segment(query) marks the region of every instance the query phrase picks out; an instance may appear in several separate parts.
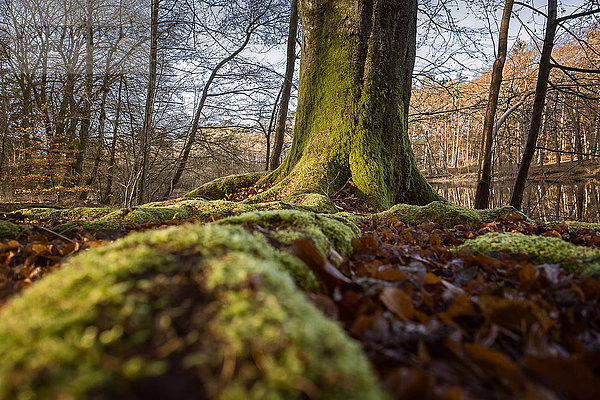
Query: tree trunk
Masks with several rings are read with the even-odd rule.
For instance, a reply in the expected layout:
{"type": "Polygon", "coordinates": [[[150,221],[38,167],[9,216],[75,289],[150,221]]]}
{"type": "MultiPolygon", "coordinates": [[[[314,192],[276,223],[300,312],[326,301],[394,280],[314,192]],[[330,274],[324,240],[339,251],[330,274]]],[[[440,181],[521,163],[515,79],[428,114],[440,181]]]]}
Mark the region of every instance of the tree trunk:
{"type": "MultiPolygon", "coordinates": [[[[109,90],[109,80],[108,75],[104,78],[104,83],[102,89],[102,95],[100,105],[100,109],[98,125],[98,148],[95,157],[93,167],[91,173],[86,180],[84,186],[89,188],[93,183],[98,174],[100,162],[101,161],[104,144],[104,133],[106,117],[106,101],[109,90]]],[[[89,193],[89,189],[81,192],[79,200],[83,201],[86,200],[89,193]]]]}
{"type": "Polygon", "coordinates": [[[521,207],[525,186],[530,165],[535,152],[541,124],[545,102],[548,82],[551,66],[550,64],[557,24],[556,18],[557,14],[557,0],[548,0],[548,16],[544,41],[540,60],[531,120],[527,136],[527,140],[511,196],[511,205],[518,209],[521,207]]]}
{"type": "Polygon", "coordinates": [[[82,110],[82,118],[79,136],[79,141],[73,165],[73,169],[77,180],[83,179],[83,166],[85,154],[88,145],[91,125],[92,98],[93,80],[93,68],[94,64],[93,53],[93,28],[92,21],[94,5],[91,0],[86,1],[86,19],[85,23],[86,29],[86,50],[85,67],[84,90],[84,94],[82,110]]]}
{"type": "Polygon", "coordinates": [[[144,118],[141,139],[141,163],[140,179],[138,187],[138,205],[148,201],[146,187],[147,183],[148,165],[148,159],[150,151],[150,147],[152,114],[154,105],[156,81],[157,77],[157,61],[158,39],[158,18],[159,0],[152,0],[151,11],[151,31],[150,42],[149,67],[149,80],[148,84],[144,118]]]}
{"type": "Polygon", "coordinates": [[[4,164],[6,156],[6,146],[7,138],[10,126],[9,113],[10,115],[10,105],[8,96],[6,92],[6,87],[4,83],[4,76],[2,76],[2,80],[0,82],[1,97],[0,98],[0,133],[2,136],[0,142],[0,186],[4,183],[5,179],[8,175],[4,173],[4,164]]]}
{"type": "Polygon", "coordinates": [[[107,173],[108,177],[106,190],[102,198],[101,203],[103,204],[107,204],[110,202],[110,198],[112,194],[112,190],[114,169],[116,161],[116,147],[119,125],[122,102],[122,89],[124,77],[121,75],[119,82],[118,96],[114,122],[113,129],[113,133],[111,145],[109,166],[107,173]]]}
{"type": "Polygon", "coordinates": [[[408,107],[411,91],[411,78],[415,57],[417,0],[375,0],[358,2],[347,0],[322,1],[318,0],[300,0],[298,4],[303,33],[299,96],[293,143],[289,154],[283,164],[266,179],[280,183],[270,193],[282,196],[307,191],[332,193],[341,188],[351,179],[359,194],[381,207],[387,207],[400,202],[424,204],[441,198],[431,187],[418,170],[408,136],[408,107]]]}
{"type": "Polygon", "coordinates": [[[286,71],[282,91],[281,101],[275,131],[275,140],[270,165],[270,169],[276,169],[280,164],[281,154],[283,147],[288,110],[295,64],[296,58],[296,43],[298,19],[298,15],[297,0],[292,0],[287,47],[286,71]]]}
{"type": "Polygon", "coordinates": [[[265,166],[265,171],[269,171],[271,170],[270,166],[271,138],[273,130],[273,126],[278,108],[279,102],[283,89],[283,84],[279,91],[274,104],[269,121],[269,125],[265,134],[266,143],[265,166]]]}
{"type": "Polygon", "coordinates": [[[494,124],[498,101],[502,80],[502,75],[507,52],[507,42],[510,19],[514,2],[513,0],[506,0],[500,27],[497,58],[494,63],[493,68],[487,107],[484,123],[482,147],[483,154],[479,180],[477,187],[475,199],[475,208],[480,209],[489,208],[489,198],[492,175],[492,148],[494,124]]]}

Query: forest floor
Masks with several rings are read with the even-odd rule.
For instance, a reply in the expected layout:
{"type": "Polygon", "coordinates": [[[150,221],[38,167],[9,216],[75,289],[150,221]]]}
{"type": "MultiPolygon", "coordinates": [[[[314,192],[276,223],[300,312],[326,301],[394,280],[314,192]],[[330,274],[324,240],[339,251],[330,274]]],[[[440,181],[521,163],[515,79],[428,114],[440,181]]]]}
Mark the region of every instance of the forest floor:
{"type": "MultiPolygon", "coordinates": [[[[396,399],[466,399],[470,398],[593,399],[600,392],[600,284],[596,278],[576,273],[552,264],[535,264],[527,253],[478,255],[467,249],[454,251],[463,241],[491,232],[518,232],[530,235],[551,236],[582,246],[600,248],[600,230],[569,228],[565,223],[554,226],[535,225],[515,214],[478,226],[459,225],[449,228],[430,222],[412,226],[396,219],[375,222],[369,215],[376,210],[348,193],[339,193],[334,202],[338,208],[361,215],[361,236],[352,241],[353,255],[343,260],[339,269],[333,268],[308,240],[297,241],[293,253],[308,264],[321,282],[320,291],[305,294],[324,314],[340,323],[351,337],[359,341],[378,375],[382,386],[396,399]]],[[[114,230],[86,231],[77,226],[58,232],[53,227],[65,221],[23,220],[18,222],[32,226],[13,240],[0,240],[0,306],[35,281],[61,267],[68,256],[125,236],[129,233],[196,221],[170,221],[160,224],[130,224],[114,230]]],[[[234,200],[242,200],[247,194],[239,192],[234,200]]]]}
{"type": "MultiPolygon", "coordinates": [[[[529,174],[529,179],[536,181],[542,181],[560,183],[572,182],[577,180],[600,179],[600,161],[586,160],[581,161],[569,161],[565,162],[540,165],[532,165],[529,174]]],[[[442,183],[450,181],[455,182],[466,182],[464,183],[475,185],[477,181],[477,165],[457,168],[449,168],[447,172],[438,174],[434,173],[423,172],[430,183],[442,183]]],[[[517,172],[517,167],[512,168],[502,168],[494,171],[494,176],[498,179],[504,179],[513,180],[517,172]]]]}

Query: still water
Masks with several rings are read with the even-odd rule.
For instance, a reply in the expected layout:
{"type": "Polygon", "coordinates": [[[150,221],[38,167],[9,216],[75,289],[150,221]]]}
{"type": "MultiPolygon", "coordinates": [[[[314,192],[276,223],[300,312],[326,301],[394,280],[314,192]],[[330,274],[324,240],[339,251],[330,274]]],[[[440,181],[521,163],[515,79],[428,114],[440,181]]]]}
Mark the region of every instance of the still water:
{"type": "MultiPolygon", "coordinates": [[[[600,223],[600,181],[591,179],[567,183],[554,183],[538,181],[530,181],[524,193],[522,211],[533,219],[540,221],[574,220],[600,223]]],[[[442,195],[451,202],[472,208],[476,190],[476,184],[469,185],[464,182],[446,182],[442,183],[432,183],[433,187],[442,195]]],[[[497,181],[493,183],[491,201],[491,208],[509,204],[512,187],[512,181],[497,181]]]]}

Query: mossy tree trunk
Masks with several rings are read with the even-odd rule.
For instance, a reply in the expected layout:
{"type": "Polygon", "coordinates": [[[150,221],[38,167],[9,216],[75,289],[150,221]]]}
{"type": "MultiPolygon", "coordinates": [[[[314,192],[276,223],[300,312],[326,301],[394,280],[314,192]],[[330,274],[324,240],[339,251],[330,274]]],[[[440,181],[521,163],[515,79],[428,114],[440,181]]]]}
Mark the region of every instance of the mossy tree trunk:
{"type": "Polygon", "coordinates": [[[408,108],[415,54],[417,0],[332,0],[299,0],[298,4],[303,33],[299,96],[293,143],[286,161],[267,179],[280,184],[276,187],[283,195],[301,191],[324,191],[329,194],[342,187],[351,179],[358,191],[376,204],[386,208],[396,203],[425,204],[441,198],[431,187],[418,170],[408,136],[408,108]]]}

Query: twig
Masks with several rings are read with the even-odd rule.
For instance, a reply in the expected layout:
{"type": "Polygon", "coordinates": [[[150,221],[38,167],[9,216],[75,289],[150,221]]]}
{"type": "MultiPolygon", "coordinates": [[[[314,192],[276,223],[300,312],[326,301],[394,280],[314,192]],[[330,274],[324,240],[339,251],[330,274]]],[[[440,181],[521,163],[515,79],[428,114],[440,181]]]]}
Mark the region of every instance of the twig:
{"type": "Polygon", "coordinates": [[[72,243],[74,243],[76,242],[61,234],[44,227],[33,224],[30,224],[33,228],[41,230],[56,236],[62,239],[72,243]]]}

